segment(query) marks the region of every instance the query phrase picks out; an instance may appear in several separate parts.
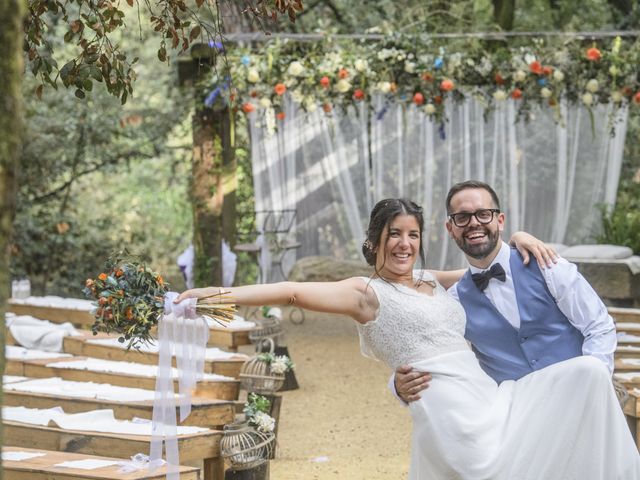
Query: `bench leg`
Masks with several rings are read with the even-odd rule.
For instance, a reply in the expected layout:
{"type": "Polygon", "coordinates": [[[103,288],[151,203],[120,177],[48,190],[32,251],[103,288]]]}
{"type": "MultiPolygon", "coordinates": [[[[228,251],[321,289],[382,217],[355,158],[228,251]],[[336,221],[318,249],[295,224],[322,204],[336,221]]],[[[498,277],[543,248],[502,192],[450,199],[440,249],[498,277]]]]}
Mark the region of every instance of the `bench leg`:
{"type": "Polygon", "coordinates": [[[204,464],[203,468],[204,474],[204,480],[224,480],[224,461],[222,457],[215,458],[204,459],[204,464]]]}

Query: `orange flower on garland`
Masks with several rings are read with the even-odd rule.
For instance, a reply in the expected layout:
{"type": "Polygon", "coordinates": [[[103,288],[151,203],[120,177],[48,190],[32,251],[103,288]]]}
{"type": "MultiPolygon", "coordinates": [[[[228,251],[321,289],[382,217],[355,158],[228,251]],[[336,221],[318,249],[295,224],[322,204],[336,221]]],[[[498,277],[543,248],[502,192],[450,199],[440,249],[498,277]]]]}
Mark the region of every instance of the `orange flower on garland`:
{"type": "Polygon", "coordinates": [[[332,111],[332,107],[331,104],[327,103],[324,103],[323,105],[323,109],[325,113],[328,113],[332,111]]]}
{"type": "Polygon", "coordinates": [[[598,61],[601,59],[602,55],[599,49],[593,47],[586,50],[586,58],[591,61],[598,61]]]}
{"type": "Polygon", "coordinates": [[[252,112],[255,110],[255,106],[251,103],[249,102],[242,104],[242,108],[243,112],[247,114],[252,112]]]}
{"type": "Polygon", "coordinates": [[[329,87],[330,83],[330,79],[326,76],[325,76],[321,78],[319,82],[322,87],[327,88],[329,87]]]}
{"type": "Polygon", "coordinates": [[[285,113],[283,112],[279,112],[276,114],[276,118],[279,120],[284,120],[285,116],[285,113]]]}
{"type": "Polygon", "coordinates": [[[634,95],[633,100],[636,105],[640,105],[640,91],[634,95]]]}
{"type": "Polygon", "coordinates": [[[505,84],[505,80],[501,75],[499,72],[497,72],[494,77],[495,83],[499,85],[503,85],[505,84]]]}
{"type": "Polygon", "coordinates": [[[107,279],[107,274],[103,272],[104,273],[99,274],[98,279],[100,279],[102,281],[106,281],[107,279]]]}
{"type": "Polygon", "coordinates": [[[422,75],[422,80],[429,82],[433,81],[433,76],[432,74],[428,72],[424,72],[422,75]]]}
{"type": "Polygon", "coordinates": [[[365,94],[361,89],[357,89],[354,91],[353,98],[356,100],[362,100],[365,98],[365,94]]]}
{"type": "Polygon", "coordinates": [[[274,91],[277,95],[281,96],[286,92],[287,88],[284,84],[280,83],[279,83],[274,86],[274,91]]]}
{"type": "Polygon", "coordinates": [[[543,73],[545,76],[549,76],[552,73],[553,69],[551,66],[544,66],[543,69],[543,73]]]}
{"type": "Polygon", "coordinates": [[[449,79],[444,79],[440,84],[440,89],[443,91],[447,92],[453,90],[455,86],[453,81],[449,79]]]}
{"type": "Polygon", "coordinates": [[[531,72],[537,75],[541,75],[545,72],[544,71],[543,67],[540,62],[536,61],[532,61],[534,62],[530,63],[529,68],[531,72]]]}
{"type": "Polygon", "coordinates": [[[390,85],[389,90],[390,88],[390,92],[394,93],[397,92],[397,84],[395,82],[391,82],[390,85]]]}
{"type": "Polygon", "coordinates": [[[521,90],[518,88],[516,88],[512,91],[511,96],[512,98],[517,100],[518,99],[522,98],[523,94],[521,90]]]}
{"type": "Polygon", "coordinates": [[[425,100],[425,99],[422,93],[418,92],[414,94],[413,98],[413,102],[418,106],[423,104],[425,100]]]}
{"type": "Polygon", "coordinates": [[[338,73],[338,75],[340,79],[344,79],[348,77],[349,76],[349,72],[346,69],[342,68],[341,68],[338,73]]]}

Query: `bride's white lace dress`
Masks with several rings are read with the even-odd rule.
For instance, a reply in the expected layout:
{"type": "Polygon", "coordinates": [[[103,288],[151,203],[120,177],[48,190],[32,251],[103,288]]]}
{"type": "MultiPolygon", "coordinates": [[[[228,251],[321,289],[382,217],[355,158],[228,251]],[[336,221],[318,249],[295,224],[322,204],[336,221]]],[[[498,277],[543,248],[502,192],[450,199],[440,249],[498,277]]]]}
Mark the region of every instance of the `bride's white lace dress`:
{"type": "Polygon", "coordinates": [[[421,371],[429,371],[433,378],[428,389],[422,392],[420,400],[410,404],[413,426],[410,478],[426,480],[472,479],[479,480],[640,480],[640,457],[614,393],[609,372],[602,362],[592,357],[584,356],[564,361],[528,375],[517,381],[506,381],[498,385],[482,370],[464,338],[465,316],[463,308],[438,284],[432,297],[399,284],[365,278],[378,297],[380,306],[376,319],[358,327],[363,354],[385,361],[392,369],[407,363],[421,371]]]}

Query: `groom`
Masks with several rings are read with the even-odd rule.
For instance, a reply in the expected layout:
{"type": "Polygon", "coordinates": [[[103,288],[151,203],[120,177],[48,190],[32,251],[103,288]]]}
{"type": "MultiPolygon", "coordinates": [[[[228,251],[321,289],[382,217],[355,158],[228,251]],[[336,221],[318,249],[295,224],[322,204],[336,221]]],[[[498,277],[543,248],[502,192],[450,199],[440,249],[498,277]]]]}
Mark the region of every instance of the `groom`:
{"type": "MultiPolygon", "coordinates": [[[[449,291],[464,307],[467,318],[465,337],[470,341],[482,367],[497,382],[520,378],[532,372],[561,361],[581,355],[591,355],[602,360],[613,372],[613,356],[616,346],[616,335],[614,323],[605,306],[592,288],[578,272],[576,266],[561,258],[552,268],[541,270],[535,261],[525,264],[518,252],[502,241],[505,217],[501,211],[496,193],[489,185],[478,181],[466,181],[454,185],[447,194],[446,204],[448,219],[446,226],[450,236],[464,253],[470,265],[468,271],[449,291]]],[[[406,402],[418,400],[421,391],[428,387],[429,373],[412,371],[410,366],[400,366],[396,371],[394,382],[396,392],[406,402]]]]}

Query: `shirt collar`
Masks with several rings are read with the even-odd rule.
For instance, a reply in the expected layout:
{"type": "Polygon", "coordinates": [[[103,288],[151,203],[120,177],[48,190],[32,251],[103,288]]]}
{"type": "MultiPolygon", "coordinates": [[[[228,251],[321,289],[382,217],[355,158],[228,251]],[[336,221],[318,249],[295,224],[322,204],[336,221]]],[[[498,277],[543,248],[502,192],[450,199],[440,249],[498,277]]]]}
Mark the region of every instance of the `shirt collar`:
{"type": "Polygon", "coordinates": [[[485,269],[481,269],[469,264],[469,268],[472,274],[483,272],[487,270],[496,263],[500,263],[505,271],[506,272],[510,272],[510,267],[509,260],[510,262],[511,249],[507,243],[501,241],[502,245],[498,253],[490,265],[485,269]]]}

